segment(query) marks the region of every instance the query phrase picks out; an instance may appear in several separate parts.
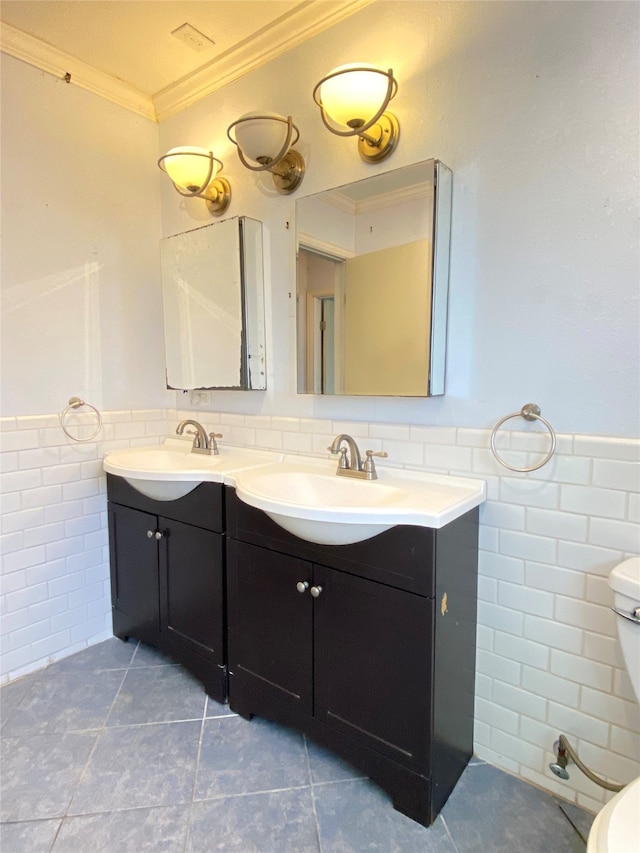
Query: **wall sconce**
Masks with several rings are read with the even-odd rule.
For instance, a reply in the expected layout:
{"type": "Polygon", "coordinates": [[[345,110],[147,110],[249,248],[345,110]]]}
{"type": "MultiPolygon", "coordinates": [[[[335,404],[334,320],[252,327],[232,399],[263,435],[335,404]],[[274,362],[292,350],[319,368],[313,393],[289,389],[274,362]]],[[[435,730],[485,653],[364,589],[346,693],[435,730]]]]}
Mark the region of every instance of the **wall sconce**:
{"type": "Polygon", "coordinates": [[[245,167],[253,171],[268,171],[272,173],[274,186],[280,194],[289,194],[296,190],[304,177],[305,165],[303,157],[291,147],[298,141],[300,135],[297,127],[293,124],[291,116],[287,118],[275,113],[256,113],[246,114],[231,124],[227,131],[228,138],[236,145],[239,158],[245,167]],[[231,133],[235,129],[235,138],[231,133]]]}
{"type": "Polygon", "coordinates": [[[338,67],[325,76],[314,88],[313,98],[321,110],[322,121],[329,130],[339,136],[359,136],[358,149],[361,159],[371,163],[379,162],[389,157],[396,147],[399,135],[399,123],[394,114],[385,111],[390,101],[397,93],[398,85],[391,68],[386,72],[366,64],[351,64],[338,67]]]}
{"type": "Polygon", "coordinates": [[[223,166],[222,162],[213,156],[212,152],[205,149],[189,146],[173,148],[158,160],[158,165],[171,179],[177,192],[186,197],[198,197],[204,199],[211,214],[218,216],[225,212],[231,200],[231,188],[229,182],[223,177],[215,177],[223,166]]]}

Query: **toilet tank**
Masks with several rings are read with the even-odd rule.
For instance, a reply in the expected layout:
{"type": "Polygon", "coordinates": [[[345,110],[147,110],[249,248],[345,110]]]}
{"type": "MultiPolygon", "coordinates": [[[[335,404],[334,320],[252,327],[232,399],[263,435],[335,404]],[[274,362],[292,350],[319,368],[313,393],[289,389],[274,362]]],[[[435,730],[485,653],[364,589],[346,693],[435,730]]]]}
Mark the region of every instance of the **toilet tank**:
{"type": "Polygon", "coordinates": [[[609,585],[614,593],[614,610],[617,615],[617,628],[625,663],[636,697],[640,702],[640,557],[633,557],[621,563],[614,568],[609,577],[609,585]]]}

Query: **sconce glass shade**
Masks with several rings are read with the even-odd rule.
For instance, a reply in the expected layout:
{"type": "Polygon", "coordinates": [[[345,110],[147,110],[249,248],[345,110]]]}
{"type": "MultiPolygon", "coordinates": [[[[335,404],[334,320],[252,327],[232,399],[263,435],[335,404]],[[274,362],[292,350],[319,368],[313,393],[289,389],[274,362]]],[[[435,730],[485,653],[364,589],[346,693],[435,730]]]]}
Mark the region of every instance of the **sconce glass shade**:
{"type": "Polygon", "coordinates": [[[166,172],[175,185],[187,191],[191,194],[195,194],[207,186],[219,170],[220,164],[208,150],[189,146],[180,148],[173,148],[164,156],[163,163],[166,172]]]}
{"type": "Polygon", "coordinates": [[[211,151],[193,146],[183,146],[170,150],[158,160],[158,166],[168,174],[178,192],[183,196],[204,198],[212,215],[220,215],[225,211],[230,203],[231,189],[227,179],[216,176],[222,167],[221,161],[214,157],[211,151]]]}
{"type": "Polygon", "coordinates": [[[291,140],[290,127],[287,118],[274,113],[247,113],[231,125],[235,128],[235,141],[239,148],[246,157],[262,165],[271,163],[287,150],[290,145],[295,143],[299,137],[297,130],[295,140],[291,140]]]}
{"type": "Polygon", "coordinates": [[[242,116],[230,125],[227,131],[228,138],[236,145],[239,158],[245,167],[253,171],[268,171],[272,173],[274,184],[278,192],[285,194],[293,192],[301,183],[305,170],[304,157],[290,147],[299,140],[299,129],[294,125],[291,118],[269,112],[251,112],[242,116]]]}
{"type": "Polygon", "coordinates": [[[331,72],[320,85],[319,94],[322,107],[327,114],[336,124],[355,129],[362,127],[373,119],[385,102],[388,86],[387,76],[372,67],[351,64],[338,67],[331,72]]]}
{"type": "Polygon", "coordinates": [[[336,67],[316,85],[313,94],[314,100],[320,108],[323,122],[330,131],[340,136],[359,136],[359,152],[362,158],[370,162],[377,162],[389,156],[395,148],[399,134],[399,125],[395,116],[385,109],[397,92],[398,86],[391,68],[386,72],[367,64],[355,63],[336,67]]]}

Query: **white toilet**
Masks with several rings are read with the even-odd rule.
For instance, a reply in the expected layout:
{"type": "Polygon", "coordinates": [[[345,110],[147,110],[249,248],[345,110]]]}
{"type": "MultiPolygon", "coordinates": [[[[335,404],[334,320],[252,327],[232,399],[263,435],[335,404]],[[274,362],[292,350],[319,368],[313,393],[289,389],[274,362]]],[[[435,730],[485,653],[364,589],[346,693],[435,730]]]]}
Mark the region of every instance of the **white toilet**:
{"type": "MultiPolygon", "coordinates": [[[[588,838],[587,853],[637,853],[640,849],[640,776],[628,785],[605,805],[595,818],[588,838]]],[[[618,632],[624,659],[636,697],[640,702],[640,557],[635,557],[622,562],[610,573],[609,584],[614,592],[614,608],[625,616],[617,615],[618,632]]]]}

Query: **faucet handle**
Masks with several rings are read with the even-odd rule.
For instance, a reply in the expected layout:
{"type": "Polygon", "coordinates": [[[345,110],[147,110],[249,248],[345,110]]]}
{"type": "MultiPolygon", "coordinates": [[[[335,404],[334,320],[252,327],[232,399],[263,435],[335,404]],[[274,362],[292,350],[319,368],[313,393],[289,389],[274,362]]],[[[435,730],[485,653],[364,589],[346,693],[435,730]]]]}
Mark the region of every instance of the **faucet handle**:
{"type": "Polygon", "coordinates": [[[326,448],[333,456],[340,454],[340,458],[338,464],[338,470],[348,469],[349,467],[347,460],[347,448],[341,446],[336,448],[333,444],[326,448]]]}
{"type": "Polygon", "coordinates": [[[193,430],[185,430],[187,435],[194,436],[194,440],[193,445],[196,448],[200,448],[201,444],[200,441],[200,437],[197,431],[193,430]]]}
{"type": "Polygon", "coordinates": [[[333,446],[329,446],[326,448],[333,456],[340,454],[340,458],[338,464],[338,470],[343,469],[348,469],[349,467],[347,460],[347,447],[339,447],[338,449],[334,449],[333,446]]]}
{"type": "Polygon", "coordinates": [[[342,447],[339,449],[340,457],[338,464],[338,469],[348,469],[349,465],[347,459],[347,447],[342,447]]]}
{"type": "Polygon", "coordinates": [[[209,435],[209,444],[210,450],[213,455],[219,455],[219,451],[216,440],[217,439],[223,438],[223,434],[219,433],[211,432],[209,435]]]}
{"type": "Polygon", "coordinates": [[[365,450],[366,460],[364,461],[362,470],[366,473],[368,479],[377,479],[377,474],[373,457],[388,458],[388,453],[384,451],[379,451],[365,450]]]}

